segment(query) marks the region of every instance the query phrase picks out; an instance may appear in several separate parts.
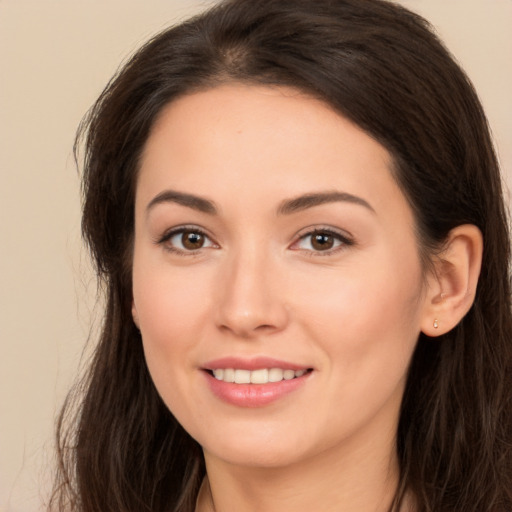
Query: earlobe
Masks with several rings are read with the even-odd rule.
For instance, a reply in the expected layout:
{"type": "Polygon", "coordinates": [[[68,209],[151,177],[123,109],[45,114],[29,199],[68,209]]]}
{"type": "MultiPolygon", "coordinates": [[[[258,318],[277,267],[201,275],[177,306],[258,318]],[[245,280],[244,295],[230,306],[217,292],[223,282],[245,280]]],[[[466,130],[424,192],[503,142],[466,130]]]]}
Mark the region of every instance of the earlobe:
{"type": "Polygon", "coordinates": [[[444,334],[454,328],[462,319],[472,306],[475,297],[481,265],[483,248],[483,240],[481,232],[476,226],[467,224],[459,226],[450,231],[443,249],[434,262],[434,269],[428,281],[428,287],[424,313],[422,321],[422,332],[428,336],[434,337],[444,334]]]}

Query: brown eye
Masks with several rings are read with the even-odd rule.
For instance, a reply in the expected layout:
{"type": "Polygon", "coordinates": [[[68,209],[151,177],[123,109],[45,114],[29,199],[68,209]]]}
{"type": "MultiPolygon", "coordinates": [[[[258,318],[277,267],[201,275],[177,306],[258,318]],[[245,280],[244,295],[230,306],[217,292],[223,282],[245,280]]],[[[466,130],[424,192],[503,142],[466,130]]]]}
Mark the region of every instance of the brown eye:
{"type": "Polygon", "coordinates": [[[334,236],[327,233],[318,233],[311,235],[311,245],[314,250],[321,251],[328,250],[334,247],[335,241],[334,236]]]}
{"type": "Polygon", "coordinates": [[[213,248],[219,247],[204,233],[200,229],[196,229],[191,227],[192,228],[178,228],[167,234],[158,242],[171,252],[182,254],[193,253],[202,249],[213,248]]]}
{"type": "Polygon", "coordinates": [[[329,229],[315,229],[303,235],[290,247],[295,250],[302,250],[310,253],[317,254],[323,253],[327,256],[336,253],[338,249],[342,249],[354,245],[353,239],[348,236],[329,229]]]}
{"type": "Polygon", "coordinates": [[[182,246],[186,249],[191,250],[195,250],[199,249],[203,247],[205,242],[205,236],[199,232],[191,231],[184,231],[181,236],[181,240],[182,246]]]}

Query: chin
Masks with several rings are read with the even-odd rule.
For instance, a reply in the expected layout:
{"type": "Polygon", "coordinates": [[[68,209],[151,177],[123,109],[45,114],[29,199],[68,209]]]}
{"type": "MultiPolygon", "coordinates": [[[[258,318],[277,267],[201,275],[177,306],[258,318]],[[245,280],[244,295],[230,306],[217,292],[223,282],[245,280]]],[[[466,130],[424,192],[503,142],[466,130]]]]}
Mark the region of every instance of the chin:
{"type": "Polygon", "coordinates": [[[236,433],[232,431],[217,432],[214,436],[208,435],[207,439],[197,439],[204,451],[206,457],[210,456],[213,458],[222,460],[230,464],[242,467],[265,468],[274,468],[290,466],[310,457],[316,453],[322,451],[322,447],[314,446],[311,442],[311,436],[304,432],[297,432],[290,434],[290,429],[286,428],[286,432],[277,432],[270,426],[266,428],[260,424],[258,429],[236,429],[236,433]]]}
{"type": "Polygon", "coordinates": [[[204,448],[205,457],[211,456],[235,466],[251,468],[278,468],[292,465],[300,461],[306,455],[292,447],[272,446],[267,445],[263,447],[260,445],[256,446],[239,445],[222,448],[221,450],[210,451],[204,448]]]}

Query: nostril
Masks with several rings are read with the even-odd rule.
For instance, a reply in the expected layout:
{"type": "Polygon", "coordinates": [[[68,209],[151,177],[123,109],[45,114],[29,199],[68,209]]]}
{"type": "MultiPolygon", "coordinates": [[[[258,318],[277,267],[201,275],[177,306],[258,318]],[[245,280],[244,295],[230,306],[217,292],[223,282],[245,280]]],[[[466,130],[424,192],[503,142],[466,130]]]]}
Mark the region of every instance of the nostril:
{"type": "Polygon", "coordinates": [[[226,333],[231,333],[242,338],[252,338],[259,335],[268,335],[279,331],[280,327],[277,325],[273,325],[268,323],[262,324],[258,324],[257,322],[253,322],[250,318],[241,318],[243,319],[232,320],[229,322],[222,323],[219,327],[220,330],[226,333]]]}
{"type": "Polygon", "coordinates": [[[256,327],[255,330],[263,331],[274,330],[275,328],[275,327],[269,324],[265,324],[256,327]]]}

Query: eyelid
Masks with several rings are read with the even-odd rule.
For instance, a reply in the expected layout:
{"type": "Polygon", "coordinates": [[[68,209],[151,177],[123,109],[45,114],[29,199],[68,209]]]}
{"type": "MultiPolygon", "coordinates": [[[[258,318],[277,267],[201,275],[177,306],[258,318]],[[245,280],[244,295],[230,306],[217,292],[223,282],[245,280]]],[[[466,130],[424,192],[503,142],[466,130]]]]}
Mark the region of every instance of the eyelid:
{"type": "Polygon", "coordinates": [[[154,241],[155,244],[164,246],[165,250],[174,253],[187,256],[193,256],[198,254],[202,249],[218,248],[219,246],[208,232],[204,229],[196,225],[180,225],[168,229],[161,235],[157,237],[154,241]],[[203,236],[213,244],[206,247],[202,247],[195,250],[186,250],[167,244],[173,237],[187,231],[197,233],[203,236]]]}
{"type": "MultiPolygon", "coordinates": [[[[355,244],[353,237],[348,232],[330,226],[318,225],[305,227],[296,234],[295,241],[288,247],[292,250],[302,251],[317,256],[327,256],[337,252],[355,244]],[[297,247],[303,240],[316,234],[325,234],[333,237],[340,243],[334,247],[323,250],[305,249],[297,247]]],[[[218,244],[210,234],[204,229],[196,225],[186,224],[172,227],[168,229],[161,235],[155,238],[154,243],[158,245],[163,245],[167,251],[187,256],[192,256],[197,255],[204,249],[219,248],[218,244]],[[195,250],[188,250],[166,244],[173,237],[187,231],[197,233],[205,237],[212,244],[205,247],[201,247],[195,250]]]]}
{"type": "Polygon", "coordinates": [[[329,226],[318,225],[316,226],[311,226],[303,229],[296,235],[295,240],[290,247],[293,250],[308,252],[309,253],[316,256],[327,256],[351,246],[355,245],[355,241],[352,235],[345,231],[329,226]],[[300,242],[308,237],[315,235],[316,234],[326,234],[332,236],[337,239],[340,243],[338,246],[321,251],[312,249],[303,249],[296,247],[300,242]]]}

